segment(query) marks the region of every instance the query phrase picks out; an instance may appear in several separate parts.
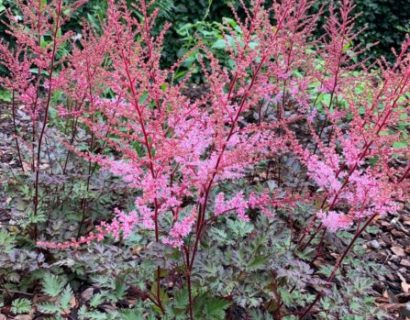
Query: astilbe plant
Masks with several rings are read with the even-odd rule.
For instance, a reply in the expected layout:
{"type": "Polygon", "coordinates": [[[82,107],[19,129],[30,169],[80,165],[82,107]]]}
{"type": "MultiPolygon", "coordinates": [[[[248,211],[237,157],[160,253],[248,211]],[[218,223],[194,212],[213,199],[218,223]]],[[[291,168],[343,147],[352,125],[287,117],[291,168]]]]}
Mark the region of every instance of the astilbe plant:
{"type": "MultiPolygon", "coordinates": [[[[33,208],[34,218],[40,213],[40,173],[43,163],[44,150],[43,149],[52,97],[58,85],[56,74],[64,65],[64,52],[67,48],[68,40],[73,36],[72,32],[63,33],[62,28],[76,9],[86,1],[76,1],[66,5],[63,0],[47,1],[18,1],[15,2],[19,10],[18,15],[10,9],[6,10],[5,24],[7,25],[9,34],[14,40],[14,45],[4,42],[0,43],[0,63],[7,69],[7,75],[1,78],[0,82],[2,87],[9,90],[12,94],[12,110],[16,147],[20,164],[23,171],[32,174],[34,183],[33,208]],[[21,104],[25,113],[29,116],[31,123],[31,131],[19,135],[16,124],[16,117],[17,103],[21,104]],[[29,167],[24,165],[30,163],[29,167]]],[[[32,234],[37,238],[37,227],[36,223],[32,234]]]]}
{"type": "MultiPolygon", "coordinates": [[[[176,84],[172,80],[183,59],[167,70],[160,68],[163,41],[168,25],[156,37],[151,33],[158,11],[148,15],[149,4],[143,0],[135,7],[141,14],[136,18],[124,3],[109,2],[107,19],[99,36],[86,27],[82,37],[72,42],[73,49],[58,74],[53,72],[57,45],[68,39],[54,36],[53,50],[42,49],[40,44],[29,47],[34,41],[33,33],[25,37],[23,31],[13,30],[24,44],[14,57],[6,55],[7,50],[2,46],[2,59],[13,72],[17,87],[12,87],[27,106],[37,107],[39,84],[35,86],[29,69],[34,62],[40,71],[48,70],[49,81],[39,82],[49,93],[52,86],[62,91],[67,101],[75,101],[76,109],[59,107],[61,117],[73,117],[88,128],[99,143],[112,151],[109,155],[92,150],[86,152],[66,143],[69,150],[122,178],[135,193],[134,210],[116,209],[112,221],[102,223],[92,232],[76,240],[58,243],[39,241],[40,247],[61,249],[81,246],[110,234],[117,238],[130,236],[137,225],[153,232],[156,241],[177,249],[183,257],[184,276],[189,295],[189,314],[192,319],[194,299],[192,285],[195,261],[205,230],[221,215],[236,215],[241,220],[250,221],[248,213],[257,211],[273,220],[279,206],[292,217],[293,204],[302,197],[305,202],[318,203],[317,211],[299,240],[299,248],[303,249],[310,244],[318,233],[335,232],[355,226],[356,231],[352,241],[337,261],[327,281],[331,282],[356,239],[376,217],[399,209],[402,201],[408,199],[405,184],[409,169],[394,165],[394,158],[401,157],[408,160],[408,148],[392,149],[393,143],[400,138],[396,127],[409,102],[410,72],[408,48],[410,41],[406,40],[394,66],[379,60],[378,71],[371,71],[356,59],[362,49],[351,47],[356,35],[352,31],[352,2],[345,0],[331,7],[325,35],[317,41],[312,37],[319,15],[309,15],[313,1],[288,0],[277,2],[267,9],[263,0],[254,0],[249,8],[243,6],[245,19],[241,20],[235,12],[238,29],[228,24],[224,30],[231,67],[222,66],[209,49],[201,45],[195,48],[199,54],[205,89],[201,97],[191,101],[185,93],[189,88],[189,76],[176,84]],[[267,160],[274,160],[278,164],[277,187],[273,190],[261,185],[253,191],[226,192],[224,186],[233,186],[252,171],[256,165],[267,160]],[[314,183],[318,191],[314,196],[302,184],[302,189],[286,183],[282,161],[283,156],[293,157],[306,168],[306,182],[314,183]],[[31,56],[36,50],[44,53],[38,58],[31,56]]],[[[160,292],[161,270],[158,266],[156,292],[148,297],[164,313],[164,307],[160,292]]],[[[315,301],[298,315],[304,318],[323,294],[319,290],[315,301]]],[[[49,101],[47,94],[44,102],[45,126],[49,101]]],[[[34,107],[33,119],[41,113],[34,107]]],[[[30,11],[22,12],[36,21],[30,11]]],[[[39,159],[32,166],[38,170],[39,159]]]]}

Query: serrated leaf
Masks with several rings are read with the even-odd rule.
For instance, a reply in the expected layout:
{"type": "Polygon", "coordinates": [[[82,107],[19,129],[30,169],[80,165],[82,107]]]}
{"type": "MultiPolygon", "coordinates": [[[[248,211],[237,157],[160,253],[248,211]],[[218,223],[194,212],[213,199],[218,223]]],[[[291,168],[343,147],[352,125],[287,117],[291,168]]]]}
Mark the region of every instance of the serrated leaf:
{"type": "Polygon", "coordinates": [[[207,299],[206,307],[205,308],[208,315],[209,316],[216,316],[214,317],[220,316],[224,317],[225,313],[225,311],[231,304],[231,302],[227,300],[220,298],[209,298],[211,299],[207,299]]]}
{"type": "Polygon", "coordinates": [[[98,293],[92,297],[90,301],[90,306],[94,308],[98,307],[99,305],[103,303],[103,294],[99,293],[98,293]]]}
{"type": "Polygon", "coordinates": [[[268,260],[268,258],[263,256],[254,256],[249,262],[247,266],[248,269],[254,271],[265,267],[266,263],[268,260]]]}
{"type": "Polygon", "coordinates": [[[279,288],[278,291],[280,295],[281,299],[286,306],[288,306],[292,304],[292,299],[290,294],[287,289],[279,288]]]}
{"type": "Polygon", "coordinates": [[[61,294],[60,300],[61,308],[64,310],[69,310],[70,308],[70,304],[73,297],[73,293],[71,288],[72,287],[68,286],[63,290],[62,296],[61,294]]]}
{"type": "Polygon", "coordinates": [[[22,314],[29,313],[31,310],[31,303],[28,299],[24,298],[20,298],[13,300],[11,310],[14,314],[22,314]]]}
{"type": "Polygon", "coordinates": [[[82,320],[107,320],[107,315],[104,313],[97,311],[87,311],[86,307],[84,306],[79,309],[79,319],[82,320]]]}
{"type": "Polygon", "coordinates": [[[15,240],[13,236],[8,233],[7,231],[1,230],[0,231],[0,247],[2,252],[8,253],[13,249],[15,240]]]}
{"type": "Polygon", "coordinates": [[[118,299],[122,299],[125,295],[128,287],[123,279],[116,279],[115,284],[115,295],[118,299]]]}
{"type": "Polygon", "coordinates": [[[214,238],[219,240],[220,242],[224,242],[228,237],[227,233],[223,230],[219,229],[215,227],[212,227],[210,231],[210,233],[214,238]]]}
{"type": "MultiPolygon", "coordinates": [[[[162,288],[161,287],[159,292],[160,294],[160,298],[163,304],[164,302],[165,306],[168,302],[169,300],[169,297],[166,291],[162,288]]],[[[152,296],[156,296],[157,292],[157,284],[156,282],[152,285],[151,292],[154,295],[152,296]]]]}
{"type": "Polygon", "coordinates": [[[257,309],[255,309],[250,311],[250,318],[253,320],[273,320],[273,317],[268,312],[264,312],[264,311],[257,309]]]}
{"type": "Polygon", "coordinates": [[[236,237],[243,237],[245,236],[254,230],[254,226],[250,223],[240,220],[233,220],[229,219],[227,222],[227,224],[230,230],[234,233],[236,237]]]}
{"type": "Polygon", "coordinates": [[[38,309],[43,313],[49,314],[53,314],[60,313],[60,306],[56,304],[52,303],[44,303],[38,305],[38,309]]]}
{"type": "Polygon", "coordinates": [[[52,297],[55,297],[59,295],[62,291],[66,283],[66,281],[60,277],[50,274],[46,274],[42,282],[43,288],[43,292],[48,295],[52,297]]]}
{"type": "Polygon", "coordinates": [[[122,312],[121,313],[121,319],[124,320],[130,320],[141,319],[145,319],[144,315],[142,314],[141,310],[135,309],[133,310],[126,310],[122,312]]]}
{"type": "Polygon", "coordinates": [[[183,288],[175,293],[174,304],[176,309],[181,309],[185,310],[187,306],[189,301],[188,290],[185,288],[183,288]]]}

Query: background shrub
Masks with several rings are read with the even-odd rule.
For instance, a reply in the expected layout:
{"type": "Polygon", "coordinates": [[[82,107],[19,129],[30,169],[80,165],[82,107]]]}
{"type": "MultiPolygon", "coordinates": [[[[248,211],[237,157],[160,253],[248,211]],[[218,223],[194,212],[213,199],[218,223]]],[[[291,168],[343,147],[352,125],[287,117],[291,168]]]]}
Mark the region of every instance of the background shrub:
{"type": "MultiPolygon", "coordinates": [[[[391,48],[399,49],[404,37],[410,26],[410,0],[355,0],[357,17],[355,26],[357,30],[365,29],[356,40],[364,46],[377,42],[379,44],[364,54],[372,60],[383,55],[392,60],[394,56],[391,52],[391,48]]],[[[183,44],[183,40],[177,30],[187,24],[194,24],[201,21],[214,22],[222,22],[222,17],[232,17],[231,5],[236,9],[240,8],[240,0],[157,0],[156,5],[160,10],[160,18],[157,22],[157,32],[161,29],[166,21],[170,22],[173,26],[167,35],[164,45],[164,52],[163,63],[168,66],[177,60],[179,50],[183,44]]],[[[107,4],[107,0],[89,0],[87,4],[77,11],[72,20],[65,26],[67,29],[79,31],[83,20],[87,19],[96,29],[105,15],[107,4]]],[[[8,7],[15,8],[15,0],[3,0],[0,4],[0,13],[8,7]]],[[[0,27],[0,36],[10,41],[10,36],[5,34],[3,23],[0,27]]],[[[316,11],[322,4],[327,5],[330,0],[317,0],[316,11]]],[[[135,5],[136,0],[127,0],[128,5],[135,5]]]]}

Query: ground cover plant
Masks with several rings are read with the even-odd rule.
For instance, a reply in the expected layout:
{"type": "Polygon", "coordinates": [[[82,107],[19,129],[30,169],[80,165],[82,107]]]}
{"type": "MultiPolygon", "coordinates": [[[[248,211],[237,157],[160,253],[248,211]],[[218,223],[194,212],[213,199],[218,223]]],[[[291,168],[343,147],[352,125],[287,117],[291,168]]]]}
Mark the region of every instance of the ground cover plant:
{"type": "Polygon", "coordinates": [[[409,154],[410,38],[406,38],[393,64],[382,58],[371,65],[359,59],[365,49],[355,45],[354,3],[348,0],[331,3],[312,15],[313,0],[286,0],[267,4],[261,0],[242,3],[241,16],[232,8],[235,19],[225,18],[222,23],[192,25],[200,31],[197,38],[184,29],[177,31],[187,35],[186,53],[170,67],[162,67],[164,39],[171,25],[153,31],[161,6],[142,0],[131,4],[110,0],[105,15],[96,27],[84,19],[81,33],[65,27],[86,1],[16,1],[17,9],[6,10],[6,26],[13,43],[0,43],[0,62],[6,71],[1,80],[3,100],[8,101],[10,130],[6,144],[13,153],[13,161],[2,169],[2,214],[0,236],[0,271],[1,315],[18,319],[151,319],[385,319],[391,317],[376,305],[373,292],[374,276],[385,272],[383,266],[366,260],[363,233],[377,233],[374,222],[390,213],[398,213],[409,199],[409,154]],[[325,11],[325,34],[319,39],[313,35],[325,11]]]}

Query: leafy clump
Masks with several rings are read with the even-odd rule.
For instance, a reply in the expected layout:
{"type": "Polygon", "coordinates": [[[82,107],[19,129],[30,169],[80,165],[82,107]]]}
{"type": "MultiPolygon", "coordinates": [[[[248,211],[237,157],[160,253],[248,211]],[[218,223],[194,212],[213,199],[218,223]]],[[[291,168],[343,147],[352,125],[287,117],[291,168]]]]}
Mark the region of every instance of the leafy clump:
{"type": "Polygon", "coordinates": [[[25,298],[18,298],[12,301],[11,310],[14,314],[25,314],[30,312],[32,307],[31,301],[25,298]]]}
{"type": "MultiPolygon", "coordinates": [[[[212,25],[214,41],[194,41],[195,46],[171,67],[161,68],[167,23],[159,33],[153,30],[159,11],[143,0],[131,9],[125,1],[108,1],[106,16],[95,29],[86,23],[77,35],[65,28],[73,13],[86,2],[44,1],[18,1],[20,17],[7,10],[8,28],[17,40],[15,46],[0,45],[0,63],[9,71],[0,81],[11,94],[11,117],[18,175],[11,174],[8,186],[11,228],[0,233],[0,245],[5,248],[5,269],[30,274],[20,286],[34,295],[43,294],[48,302],[38,304],[38,312],[62,318],[76,308],[81,319],[112,319],[116,317],[205,318],[216,319],[249,317],[304,318],[325,313],[329,319],[347,319],[357,314],[378,316],[371,299],[358,304],[358,291],[372,292],[369,277],[377,268],[351,259],[364,256],[357,248],[368,226],[380,217],[399,210],[408,198],[408,145],[396,145],[406,137],[404,121],[410,92],[410,39],[406,39],[393,65],[380,58],[377,70],[369,70],[359,58],[363,50],[353,44],[358,35],[354,30],[353,2],[346,0],[324,7],[329,14],[324,25],[325,35],[317,41],[314,36],[321,13],[312,13],[313,1],[287,0],[272,4],[261,0],[254,0],[220,25],[212,25]],[[77,305],[73,290],[93,290],[93,295],[77,305]],[[18,110],[26,116],[29,124],[20,128],[17,122],[18,110]],[[189,94],[193,82],[201,82],[200,95],[189,94]],[[41,291],[33,284],[42,283],[41,291]]],[[[1,272],[7,287],[19,281],[16,273],[1,272]]],[[[6,300],[14,297],[6,290],[6,300]]],[[[203,24],[195,24],[202,33],[203,24]]]]}

